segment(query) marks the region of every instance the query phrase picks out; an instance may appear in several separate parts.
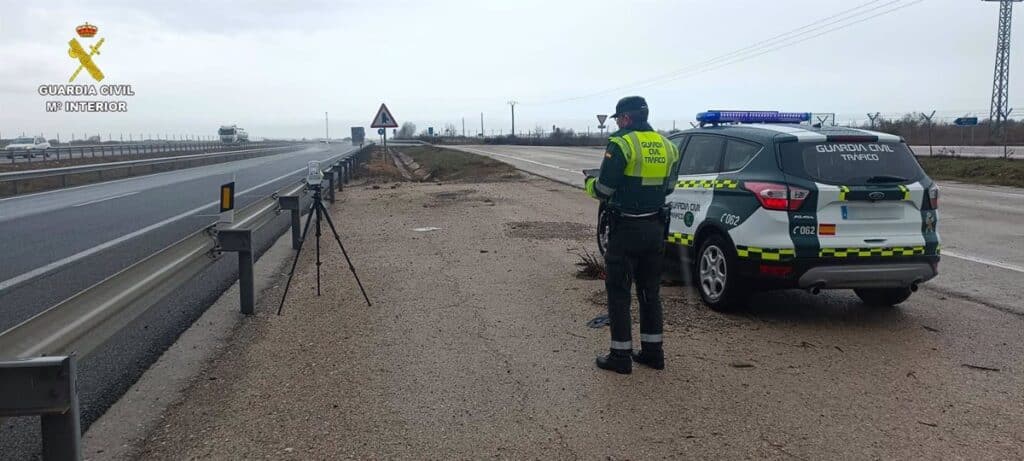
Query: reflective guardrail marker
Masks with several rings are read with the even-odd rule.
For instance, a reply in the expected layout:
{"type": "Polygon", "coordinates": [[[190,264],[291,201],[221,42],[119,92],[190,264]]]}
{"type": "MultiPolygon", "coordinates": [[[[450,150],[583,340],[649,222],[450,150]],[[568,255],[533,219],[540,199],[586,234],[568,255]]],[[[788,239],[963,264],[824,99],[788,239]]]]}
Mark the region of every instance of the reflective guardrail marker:
{"type": "Polygon", "coordinates": [[[219,223],[232,223],[234,219],[235,186],[234,181],[223,185],[220,188],[220,208],[219,223]]]}

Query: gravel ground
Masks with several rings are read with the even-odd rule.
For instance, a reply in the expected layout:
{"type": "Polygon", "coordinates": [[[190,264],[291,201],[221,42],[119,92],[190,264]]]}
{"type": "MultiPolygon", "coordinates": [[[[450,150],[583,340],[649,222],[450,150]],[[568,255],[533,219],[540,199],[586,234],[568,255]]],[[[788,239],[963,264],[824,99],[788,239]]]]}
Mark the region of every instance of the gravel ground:
{"type": "Polygon", "coordinates": [[[799,291],[763,294],[746,313],[725,316],[704,309],[687,287],[665,287],[667,369],[661,372],[640,368],[627,377],[594,369],[593,358],[607,348],[608,329],[588,329],[585,322],[604,311],[603,282],[575,278],[573,249],[591,247],[596,205],[575,189],[531,177],[523,180],[474,183],[368,183],[347,188],[332,214],[374,305],[366,307],[332,239],[324,239],[324,295],[316,297],[313,251],[304,251],[283,317],[274,316],[281,285],[260,300],[259,315],[244,322],[221,357],[211,363],[141,448],[145,459],[537,458],[632,459],[671,458],[856,458],[1006,459],[1024,457],[1024,336],[1021,317],[927,291],[919,292],[899,310],[870,310],[845,291],[815,297],[799,291]]]}

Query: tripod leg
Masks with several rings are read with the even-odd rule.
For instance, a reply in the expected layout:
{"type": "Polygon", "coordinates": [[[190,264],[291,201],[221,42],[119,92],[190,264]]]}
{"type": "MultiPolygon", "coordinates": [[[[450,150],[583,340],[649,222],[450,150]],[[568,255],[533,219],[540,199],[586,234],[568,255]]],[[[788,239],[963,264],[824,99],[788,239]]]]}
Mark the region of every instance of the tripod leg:
{"type": "Polygon", "coordinates": [[[368,306],[373,306],[369,299],[352,263],[343,244],[342,243],[339,235],[329,214],[324,208],[323,213],[341,250],[346,261],[368,306]]]}
{"type": "Polygon", "coordinates": [[[321,209],[322,205],[320,201],[316,201],[315,207],[316,219],[316,269],[317,291],[317,296],[321,296],[321,265],[322,265],[320,249],[320,239],[322,234],[321,229],[321,209]]]}
{"type": "Polygon", "coordinates": [[[282,298],[277,311],[277,315],[281,315],[282,310],[285,302],[296,267],[298,261],[306,238],[312,222],[314,210],[316,203],[315,200],[312,206],[311,206],[307,220],[299,242],[299,246],[296,252],[292,267],[291,267],[282,298]]]}

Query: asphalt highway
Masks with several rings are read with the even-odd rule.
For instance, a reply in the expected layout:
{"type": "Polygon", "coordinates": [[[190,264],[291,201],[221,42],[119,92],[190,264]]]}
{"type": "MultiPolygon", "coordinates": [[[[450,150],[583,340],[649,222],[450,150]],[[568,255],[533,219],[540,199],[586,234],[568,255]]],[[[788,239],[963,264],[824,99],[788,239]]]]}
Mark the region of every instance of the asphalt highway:
{"type": "MultiPolygon", "coordinates": [[[[982,186],[969,184],[940,182],[939,229],[943,257],[939,268],[941,274],[921,287],[966,299],[1024,316],[1024,249],[1024,190],[1015,188],[982,186]]],[[[453,147],[469,152],[485,155],[511,164],[525,171],[582,188],[583,175],[580,170],[599,167],[604,151],[598,148],[475,145],[453,147]]]]}
{"type": "MultiPolygon", "coordinates": [[[[216,220],[219,186],[233,180],[236,184],[236,210],[302,177],[308,160],[324,160],[354,149],[347,145],[300,145],[282,154],[8,198],[0,201],[0,332],[92,285],[216,220]]],[[[213,300],[237,278],[236,262],[231,257],[222,259],[153,308],[80,363],[78,380],[84,425],[88,425],[113,403],[205,309],[213,300]]],[[[0,433],[0,460],[8,454],[25,454],[14,458],[25,459],[38,448],[38,427],[23,419],[4,421],[0,433]]],[[[287,226],[287,214],[282,214],[255,235],[255,246],[261,254],[287,226]]]]}

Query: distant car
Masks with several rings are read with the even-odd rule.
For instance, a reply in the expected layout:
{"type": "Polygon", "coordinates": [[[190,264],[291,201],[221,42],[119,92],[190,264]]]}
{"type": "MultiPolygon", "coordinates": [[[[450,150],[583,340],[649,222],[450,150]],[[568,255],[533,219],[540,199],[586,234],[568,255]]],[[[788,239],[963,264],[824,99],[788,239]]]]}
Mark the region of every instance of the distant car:
{"type": "Polygon", "coordinates": [[[22,138],[18,138],[4,148],[7,152],[6,157],[13,159],[15,156],[20,155],[29,158],[35,157],[36,153],[40,151],[44,157],[48,157],[46,150],[52,147],[44,137],[36,137],[32,138],[26,137],[22,138]]]}
{"type": "Polygon", "coordinates": [[[331,142],[327,139],[323,139],[321,140],[320,141],[320,142],[325,144],[329,144],[331,142]]]}

